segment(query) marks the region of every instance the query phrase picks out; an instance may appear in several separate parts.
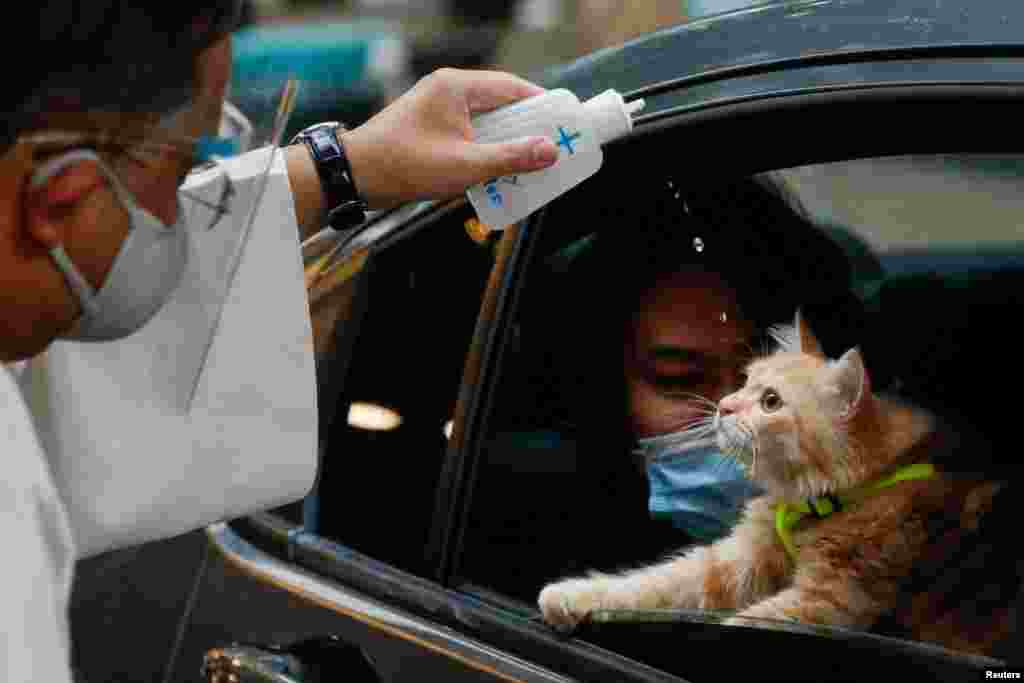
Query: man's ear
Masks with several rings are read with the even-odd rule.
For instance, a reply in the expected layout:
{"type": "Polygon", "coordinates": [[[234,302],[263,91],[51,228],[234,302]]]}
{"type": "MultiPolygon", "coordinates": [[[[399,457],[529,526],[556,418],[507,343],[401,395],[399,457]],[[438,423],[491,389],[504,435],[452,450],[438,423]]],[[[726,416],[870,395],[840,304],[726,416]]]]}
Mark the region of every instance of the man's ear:
{"type": "Polygon", "coordinates": [[[55,166],[43,165],[35,171],[25,190],[25,223],[29,239],[49,249],[64,242],[68,231],[87,200],[106,184],[106,178],[98,163],[90,158],[60,158],[55,166]]]}
{"type": "Polygon", "coordinates": [[[795,313],[794,326],[796,330],[796,334],[799,344],[799,352],[824,359],[825,355],[818,341],[811,330],[799,309],[795,313]]]}

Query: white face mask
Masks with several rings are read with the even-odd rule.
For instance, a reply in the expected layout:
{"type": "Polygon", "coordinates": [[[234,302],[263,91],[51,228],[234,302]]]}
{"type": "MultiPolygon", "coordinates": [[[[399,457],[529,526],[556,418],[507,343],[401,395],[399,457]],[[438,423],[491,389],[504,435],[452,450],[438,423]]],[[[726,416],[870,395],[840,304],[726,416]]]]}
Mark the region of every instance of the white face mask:
{"type": "Polygon", "coordinates": [[[71,261],[61,244],[51,249],[50,255],[80,302],[82,313],[70,330],[60,336],[64,339],[83,341],[102,341],[120,339],[137,331],[157,313],[177,288],[187,263],[189,247],[187,230],[183,223],[183,213],[180,206],[176,223],[168,227],[151,213],[139,205],[110,169],[91,150],[76,150],[62,155],[41,166],[33,175],[32,186],[38,186],[70,165],[85,160],[96,162],[111,184],[113,191],[129,214],[130,229],[101,288],[97,292],[71,261]]]}

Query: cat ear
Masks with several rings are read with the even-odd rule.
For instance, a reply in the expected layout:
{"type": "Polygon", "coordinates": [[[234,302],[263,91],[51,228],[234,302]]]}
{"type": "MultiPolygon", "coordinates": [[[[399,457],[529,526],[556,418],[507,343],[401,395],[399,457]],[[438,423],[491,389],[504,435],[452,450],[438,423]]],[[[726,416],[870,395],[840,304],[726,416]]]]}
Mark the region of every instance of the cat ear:
{"type": "Polygon", "coordinates": [[[798,342],[798,348],[801,353],[822,358],[826,358],[818,341],[811,331],[799,309],[798,309],[795,315],[794,325],[798,342]]]}
{"type": "Polygon", "coordinates": [[[841,418],[845,420],[852,418],[864,405],[871,398],[871,383],[859,349],[855,348],[848,351],[833,365],[834,371],[833,377],[840,402],[841,418]]]}

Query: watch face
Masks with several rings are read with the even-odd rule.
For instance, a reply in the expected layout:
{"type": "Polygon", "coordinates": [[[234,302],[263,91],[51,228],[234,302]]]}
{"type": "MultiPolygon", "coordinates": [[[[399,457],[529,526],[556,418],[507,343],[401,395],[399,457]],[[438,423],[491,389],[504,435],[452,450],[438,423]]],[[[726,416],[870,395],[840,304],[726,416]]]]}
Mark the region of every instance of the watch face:
{"type": "Polygon", "coordinates": [[[296,134],[292,140],[293,144],[299,141],[304,137],[310,137],[314,139],[327,132],[340,128],[345,129],[339,122],[324,122],[312,125],[300,131],[296,134]]]}
{"type": "Polygon", "coordinates": [[[312,133],[325,133],[331,131],[341,126],[336,122],[323,122],[325,123],[316,124],[307,129],[309,131],[312,133]]]}
{"type": "Polygon", "coordinates": [[[310,132],[310,136],[313,141],[321,151],[324,151],[325,146],[329,144],[330,131],[325,129],[316,129],[310,132]]]}
{"type": "Polygon", "coordinates": [[[339,142],[332,129],[324,129],[311,132],[311,137],[313,144],[317,147],[318,160],[321,162],[329,162],[340,158],[339,142]]]}

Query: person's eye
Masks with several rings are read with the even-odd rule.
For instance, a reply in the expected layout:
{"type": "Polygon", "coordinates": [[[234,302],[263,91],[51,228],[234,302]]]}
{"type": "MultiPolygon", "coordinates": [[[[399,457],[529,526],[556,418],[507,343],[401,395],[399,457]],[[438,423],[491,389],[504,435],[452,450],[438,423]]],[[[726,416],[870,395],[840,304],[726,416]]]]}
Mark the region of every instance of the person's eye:
{"type": "Polygon", "coordinates": [[[692,373],[684,375],[676,375],[670,376],[660,375],[655,377],[654,384],[663,392],[669,395],[677,393],[685,393],[701,386],[705,380],[705,376],[701,373],[692,373]]]}
{"type": "Polygon", "coordinates": [[[782,397],[774,389],[768,388],[762,394],[760,400],[761,408],[767,413],[775,412],[782,408],[784,404],[782,397]]]}

